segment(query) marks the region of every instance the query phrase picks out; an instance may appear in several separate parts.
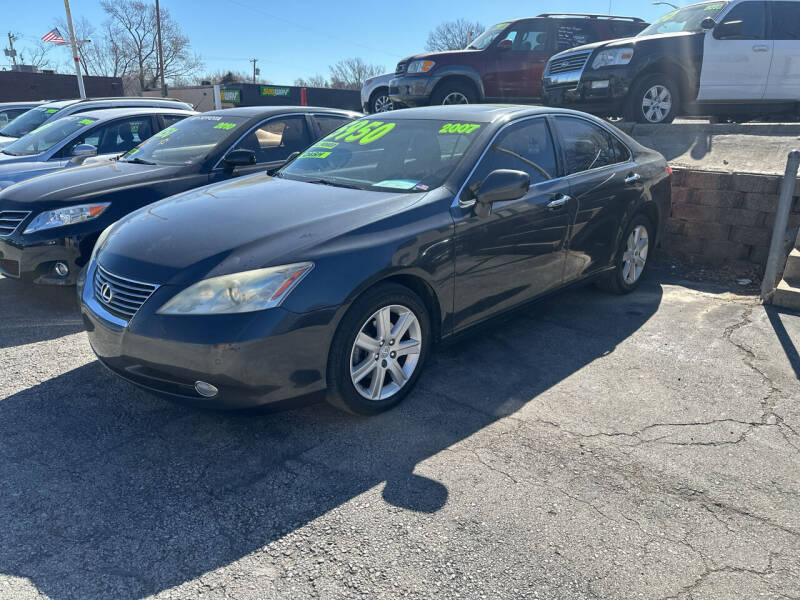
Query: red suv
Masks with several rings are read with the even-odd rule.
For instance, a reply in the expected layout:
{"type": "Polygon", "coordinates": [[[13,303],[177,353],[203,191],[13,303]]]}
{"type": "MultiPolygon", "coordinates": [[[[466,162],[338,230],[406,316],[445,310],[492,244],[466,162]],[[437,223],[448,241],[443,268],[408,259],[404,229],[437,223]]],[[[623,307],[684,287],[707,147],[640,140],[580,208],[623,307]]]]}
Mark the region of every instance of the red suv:
{"type": "Polygon", "coordinates": [[[648,25],[644,20],[632,17],[579,14],[547,14],[536,17],[503,22],[488,29],[462,50],[414,55],[399,62],[395,74],[389,85],[389,95],[394,102],[411,107],[432,104],[460,104],[482,102],[536,103],[541,97],[541,84],[545,65],[552,55],[573,47],[611,39],[634,36],[648,25]]]}

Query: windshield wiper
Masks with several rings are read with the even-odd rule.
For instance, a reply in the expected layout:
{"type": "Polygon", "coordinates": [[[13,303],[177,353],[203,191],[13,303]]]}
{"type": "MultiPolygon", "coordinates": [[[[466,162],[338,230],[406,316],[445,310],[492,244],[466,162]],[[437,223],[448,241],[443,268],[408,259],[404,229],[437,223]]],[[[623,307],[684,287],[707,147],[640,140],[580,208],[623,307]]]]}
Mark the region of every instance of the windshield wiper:
{"type": "Polygon", "coordinates": [[[308,183],[324,185],[352,189],[357,189],[361,191],[362,187],[356,185],[344,183],[336,182],[324,179],[312,179],[308,180],[303,180],[308,183]]]}
{"type": "Polygon", "coordinates": [[[15,154],[11,152],[5,151],[7,150],[0,150],[1,153],[11,156],[20,156],[17,154],[15,154]]]}
{"type": "Polygon", "coordinates": [[[149,161],[144,160],[138,157],[134,157],[134,158],[124,160],[121,162],[126,162],[130,163],[148,165],[156,165],[157,163],[149,161]]]}

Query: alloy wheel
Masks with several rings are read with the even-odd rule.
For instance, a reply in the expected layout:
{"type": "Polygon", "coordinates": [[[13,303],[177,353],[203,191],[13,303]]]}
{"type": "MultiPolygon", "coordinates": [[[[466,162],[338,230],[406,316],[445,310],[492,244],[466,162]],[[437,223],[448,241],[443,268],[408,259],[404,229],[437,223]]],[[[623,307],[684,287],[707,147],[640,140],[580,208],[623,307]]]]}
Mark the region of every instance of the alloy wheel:
{"type": "Polygon", "coordinates": [[[388,95],[380,95],[375,98],[374,103],[374,113],[380,113],[385,112],[393,110],[393,103],[388,95]]]}
{"type": "Polygon", "coordinates": [[[622,277],[626,284],[632,285],[636,283],[644,270],[646,264],[649,248],[649,241],[647,228],[641,225],[637,225],[631,232],[628,237],[626,249],[623,255],[622,268],[622,277]]]}
{"type": "Polygon", "coordinates": [[[420,323],[416,315],[407,307],[400,305],[391,305],[379,309],[362,325],[352,347],[350,358],[350,371],[351,381],[360,395],[368,400],[377,401],[390,398],[402,389],[413,375],[418,366],[423,342],[420,323]]]}
{"type": "Polygon", "coordinates": [[[456,91],[448,93],[442,100],[442,105],[450,105],[465,104],[469,104],[469,100],[466,95],[461,92],[456,91]]]}
{"type": "Polygon", "coordinates": [[[672,109],[673,104],[672,97],[670,90],[663,85],[658,84],[648,89],[644,95],[642,102],[642,111],[647,121],[653,123],[660,123],[665,119],[672,109]]]}

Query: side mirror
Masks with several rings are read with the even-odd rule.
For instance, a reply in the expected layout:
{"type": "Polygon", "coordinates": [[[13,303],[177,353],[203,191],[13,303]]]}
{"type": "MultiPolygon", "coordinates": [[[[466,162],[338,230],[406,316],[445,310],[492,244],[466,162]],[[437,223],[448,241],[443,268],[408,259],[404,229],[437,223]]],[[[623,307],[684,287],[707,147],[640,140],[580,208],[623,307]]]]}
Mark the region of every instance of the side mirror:
{"type": "Polygon", "coordinates": [[[96,156],[98,152],[97,147],[93,145],[89,144],[77,144],[72,150],[72,157],[85,157],[96,156]]]}
{"type": "Polygon", "coordinates": [[[709,30],[714,29],[717,25],[716,21],[712,17],[707,17],[702,20],[700,25],[703,30],[709,30]]]}
{"type": "Polygon", "coordinates": [[[743,24],[741,20],[724,22],[717,25],[714,30],[714,37],[717,39],[741,39],[743,34],[743,24]]]}
{"type": "Polygon", "coordinates": [[[232,170],[237,167],[242,166],[249,166],[257,163],[257,161],[255,152],[247,149],[236,149],[231,151],[224,157],[223,162],[224,165],[227,169],[232,170]]]}
{"type": "Polygon", "coordinates": [[[281,165],[273,168],[267,171],[267,175],[274,176],[277,172],[277,171],[287,165],[301,154],[299,151],[294,151],[296,152],[291,153],[281,165]]]}
{"type": "Polygon", "coordinates": [[[508,51],[512,49],[512,41],[507,39],[506,39],[504,40],[503,40],[497,44],[497,49],[500,51],[508,51]]]}
{"type": "Polygon", "coordinates": [[[500,169],[492,172],[485,178],[475,192],[476,204],[476,213],[480,216],[486,216],[490,213],[491,205],[497,202],[517,200],[525,195],[530,187],[530,176],[525,172],[513,170],[500,169]]]}

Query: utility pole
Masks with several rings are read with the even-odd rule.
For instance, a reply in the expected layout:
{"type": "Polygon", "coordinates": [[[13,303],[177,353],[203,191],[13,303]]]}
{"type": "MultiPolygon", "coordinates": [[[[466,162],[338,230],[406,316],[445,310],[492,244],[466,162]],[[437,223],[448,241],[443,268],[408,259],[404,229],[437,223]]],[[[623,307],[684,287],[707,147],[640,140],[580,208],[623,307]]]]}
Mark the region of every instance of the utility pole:
{"type": "Polygon", "coordinates": [[[17,66],[16,57],[16,52],[13,46],[14,37],[11,32],[8,32],[9,48],[5,51],[5,55],[11,57],[14,68],[17,66]]]}
{"type": "Polygon", "coordinates": [[[256,64],[258,60],[259,59],[255,58],[250,60],[253,64],[253,84],[257,83],[256,82],[256,78],[257,72],[256,64]]]}
{"type": "Polygon", "coordinates": [[[72,49],[76,75],[78,83],[80,97],[85,100],[86,94],[80,66],[80,60],[78,50],[78,42],[75,35],[70,9],[69,0],[64,0],[67,21],[72,49]]]}
{"type": "Polygon", "coordinates": [[[158,49],[160,76],[160,81],[162,90],[162,94],[165,98],[167,95],[167,89],[165,83],[165,79],[163,55],[163,49],[161,29],[160,9],[159,4],[159,0],[155,0],[155,4],[157,25],[158,49]]]}

